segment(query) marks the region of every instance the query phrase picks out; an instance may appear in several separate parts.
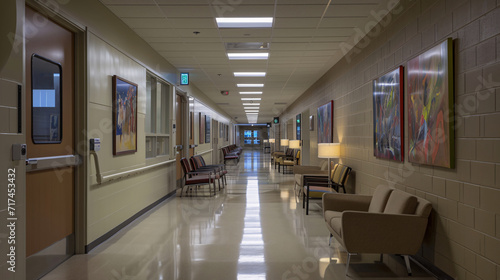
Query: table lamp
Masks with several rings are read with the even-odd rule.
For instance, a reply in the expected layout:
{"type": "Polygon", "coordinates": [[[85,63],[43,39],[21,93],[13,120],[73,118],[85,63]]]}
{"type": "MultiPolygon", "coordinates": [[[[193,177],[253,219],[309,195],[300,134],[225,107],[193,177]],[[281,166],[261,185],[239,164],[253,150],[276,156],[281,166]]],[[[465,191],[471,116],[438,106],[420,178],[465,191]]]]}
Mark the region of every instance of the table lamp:
{"type": "Polygon", "coordinates": [[[328,160],[328,170],[329,178],[331,175],[331,165],[330,160],[333,158],[339,158],[340,156],[340,144],[338,143],[318,143],[318,158],[327,158],[328,160]]]}

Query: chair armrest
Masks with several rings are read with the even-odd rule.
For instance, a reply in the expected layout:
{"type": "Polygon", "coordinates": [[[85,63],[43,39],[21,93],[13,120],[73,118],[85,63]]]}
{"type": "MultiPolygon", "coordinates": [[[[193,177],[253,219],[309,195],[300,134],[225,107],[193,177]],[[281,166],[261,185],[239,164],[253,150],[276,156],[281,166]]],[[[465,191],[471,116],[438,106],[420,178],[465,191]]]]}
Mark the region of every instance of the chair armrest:
{"type": "MultiPolygon", "coordinates": [[[[292,168],[294,169],[293,170],[294,174],[304,174],[313,172],[317,171],[321,171],[319,166],[296,166],[292,168]]],[[[328,173],[326,170],[325,174],[328,173]]]]}
{"type": "Polygon", "coordinates": [[[352,194],[330,193],[325,193],[322,198],[323,212],[328,211],[326,210],[341,212],[349,210],[356,211],[368,211],[369,206],[371,201],[371,196],[352,194]]]}
{"type": "Polygon", "coordinates": [[[376,213],[352,211],[345,211],[342,215],[342,237],[345,248],[348,252],[355,253],[399,254],[403,254],[412,255],[417,253],[421,246],[427,225],[429,219],[413,215],[376,213]]]}

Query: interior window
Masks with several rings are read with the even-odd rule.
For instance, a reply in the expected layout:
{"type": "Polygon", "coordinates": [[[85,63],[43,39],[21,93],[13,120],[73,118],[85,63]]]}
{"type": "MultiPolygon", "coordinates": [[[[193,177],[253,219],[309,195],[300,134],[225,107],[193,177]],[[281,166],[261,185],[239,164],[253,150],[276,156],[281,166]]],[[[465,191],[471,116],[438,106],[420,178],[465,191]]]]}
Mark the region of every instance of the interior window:
{"type": "Polygon", "coordinates": [[[62,69],[61,65],[57,63],[33,53],[31,60],[32,73],[31,77],[32,87],[31,105],[32,115],[32,140],[34,144],[49,143],[60,143],[62,139],[62,110],[61,106],[62,88],[62,81],[61,77],[62,69]]]}

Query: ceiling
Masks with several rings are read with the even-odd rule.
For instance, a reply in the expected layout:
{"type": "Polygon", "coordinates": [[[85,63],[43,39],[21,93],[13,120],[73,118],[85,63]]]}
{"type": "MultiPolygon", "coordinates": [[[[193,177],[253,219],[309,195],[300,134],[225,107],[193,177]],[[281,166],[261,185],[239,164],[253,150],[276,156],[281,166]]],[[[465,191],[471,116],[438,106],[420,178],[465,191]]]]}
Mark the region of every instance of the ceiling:
{"type": "Polygon", "coordinates": [[[356,33],[375,22],[374,13],[379,14],[387,10],[388,0],[232,0],[100,0],[108,8],[180,71],[190,73],[190,81],[239,123],[248,123],[241,97],[261,97],[259,109],[258,118],[250,121],[262,123],[270,122],[303,93],[344,55],[339,44],[352,40],[356,33]],[[269,60],[228,60],[225,43],[237,42],[269,42],[269,60]],[[272,28],[217,28],[215,17],[274,17],[272,28]],[[234,77],[233,72],[266,72],[266,77],[234,77]],[[264,88],[237,88],[236,83],[264,83],[264,88]],[[239,91],[263,91],[262,95],[240,95],[239,91]],[[229,91],[229,95],[222,95],[220,91],[229,91]]]}

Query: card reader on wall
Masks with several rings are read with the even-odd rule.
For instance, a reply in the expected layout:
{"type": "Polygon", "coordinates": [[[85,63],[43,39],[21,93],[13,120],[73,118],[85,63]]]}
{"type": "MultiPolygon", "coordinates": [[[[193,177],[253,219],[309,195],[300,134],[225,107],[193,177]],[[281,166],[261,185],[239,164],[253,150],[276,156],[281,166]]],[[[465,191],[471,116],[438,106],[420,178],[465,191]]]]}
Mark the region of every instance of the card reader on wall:
{"type": "Polygon", "coordinates": [[[101,146],[100,138],[93,138],[91,139],[90,140],[90,150],[92,151],[96,151],[96,152],[100,150],[101,146]]]}

